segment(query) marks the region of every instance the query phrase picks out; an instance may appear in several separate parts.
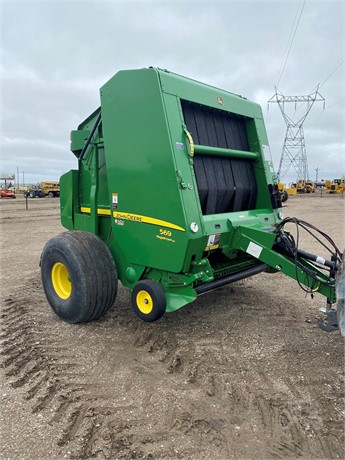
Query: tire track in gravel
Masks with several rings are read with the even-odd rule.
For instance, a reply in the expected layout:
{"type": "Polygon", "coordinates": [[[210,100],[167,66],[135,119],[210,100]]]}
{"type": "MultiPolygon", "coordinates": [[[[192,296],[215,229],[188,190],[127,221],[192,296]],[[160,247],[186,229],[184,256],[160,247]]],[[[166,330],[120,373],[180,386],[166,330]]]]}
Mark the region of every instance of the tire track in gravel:
{"type": "MultiPolygon", "coordinates": [[[[1,364],[12,386],[24,389],[24,397],[31,405],[32,413],[44,412],[51,415],[49,422],[57,427],[58,436],[57,445],[72,458],[88,458],[92,457],[119,458],[152,458],[150,451],[152,445],[157,456],[175,457],[176,453],[171,449],[169,439],[182,429],[178,424],[179,417],[175,417],[175,423],[170,427],[164,427],[160,430],[154,429],[147,437],[147,418],[143,414],[145,407],[139,407],[135,404],[119,405],[117,399],[101,395],[108,390],[88,382],[87,376],[83,371],[83,363],[79,364],[69,348],[61,346],[61,337],[52,334],[48,323],[52,318],[46,310],[45,301],[37,279],[30,279],[21,292],[5,299],[1,314],[2,326],[0,337],[2,341],[1,353],[2,357],[1,364]]],[[[131,337],[133,349],[137,349],[151,343],[150,355],[158,347],[168,356],[174,347],[167,339],[161,343],[159,334],[143,331],[143,324],[134,326],[135,334],[131,337]]],[[[194,420],[188,412],[182,416],[190,417],[192,428],[185,433],[205,431],[202,421],[194,420]]],[[[130,320],[124,330],[134,321],[130,320]]],[[[154,420],[153,426],[157,424],[158,420],[154,420]]],[[[149,394],[148,401],[153,397],[149,394]]]]}
{"type": "MultiPolygon", "coordinates": [[[[323,415],[320,406],[311,404],[309,399],[302,399],[300,390],[292,382],[288,375],[281,379],[280,386],[284,386],[288,394],[282,397],[281,391],[271,391],[277,386],[271,377],[256,366],[251,371],[249,380],[256,383],[257,394],[253,394],[251,387],[242,381],[237,381],[238,386],[241,390],[234,389],[238,377],[233,372],[234,367],[241,370],[241,365],[236,354],[228,356],[222,352],[222,344],[215,345],[214,338],[194,337],[195,344],[182,343],[174,336],[171,342],[158,337],[149,336],[142,340],[142,345],[147,345],[150,352],[154,351],[163,352],[157,344],[165,344],[168,351],[162,354],[161,361],[166,362],[168,372],[183,374],[190,384],[199,384],[204,389],[207,395],[222,400],[232,399],[233,403],[232,410],[234,414],[250,412],[250,417],[256,419],[256,423],[261,426],[260,430],[267,442],[267,448],[265,456],[275,458],[299,457],[304,456],[311,458],[319,456],[326,458],[342,458],[343,453],[342,442],[344,435],[342,428],[344,421],[344,411],[330,430],[325,426],[329,417],[334,421],[335,407],[330,404],[327,413],[323,415]],[[269,392],[259,391],[268,387],[269,392]],[[334,444],[334,438],[339,440],[334,444]]],[[[322,378],[317,375],[312,385],[317,389],[325,385],[322,378]]],[[[339,388],[344,381],[339,375],[333,375],[330,380],[338,378],[339,388]]],[[[254,355],[261,360],[261,349],[254,348],[254,355]]],[[[243,291],[240,296],[242,303],[246,295],[243,291]]],[[[277,315],[282,315],[281,305],[277,315]]],[[[236,293],[236,288],[231,288],[232,293],[236,293]]]]}
{"type": "MultiPolygon", "coordinates": [[[[257,458],[315,457],[328,458],[341,458],[341,417],[335,420],[333,413],[338,400],[327,399],[324,405],[309,401],[304,383],[293,381],[287,372],[285,376],[280,367],[277,372],[269,367],[277,351],[277,343],[252,331],[249,344],[245,336],[246,328],[251,328],[250,312],[243,311],[241,304],[252,305],[256,312],[256,321],[267,322],[268,313],[258,309],[249,284],[243,282],[214,294],[213,301],[218,304],[231,293],[233,302],[238,308],[217,310],[218,322],[210,322],[207,295],[199,300],[197,308],[186,307],[184,314],[177,312],[152,325],[143,324],[129,311],[127,294],[121,294],[115,309],[102,321],[83,326],[71,326],[58,321],[49,311],[37,277],[32,277],[21,291],[5,299],[1,314],[1,365],[13,387],[24,389],[24,396],[35,413],[42,413],[56,430],[56,442],[64,455],[78,459],[99,458],[245,458],[249,452],[257,452],[257,458]],[[225,321],[237,325],[237,329],[219,327],[225,321]]],[[[323,377],[309,381],[311,391],[325,384],[323,377]]],[[[280,307],[276,315],[283,314],[280,307]]]]}

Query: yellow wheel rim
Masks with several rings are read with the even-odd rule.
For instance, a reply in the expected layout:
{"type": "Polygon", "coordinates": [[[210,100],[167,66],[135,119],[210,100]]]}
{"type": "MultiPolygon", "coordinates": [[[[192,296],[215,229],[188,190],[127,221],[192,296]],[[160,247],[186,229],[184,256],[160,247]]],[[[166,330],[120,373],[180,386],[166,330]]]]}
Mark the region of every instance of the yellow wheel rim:
{"type": "Polygon", "coordinates": [[[71,283],[68,271],[65,265],[59,262],[58,262],[53,265],[51,273],[52,283],[55,291],[58,296],[62,299],[67,299],[70,297],[72,290],[72,283],[71,283]]]}
{"type": "Polygon", "coordinates": [[[136,297],[136,302],[137,306],[141,313],[146,314],[152,313],[151,312],[153,308],[153,301],[151,296],[147,291],[143,290],[140,290],[142,291],[139,291],[136,297]]]}

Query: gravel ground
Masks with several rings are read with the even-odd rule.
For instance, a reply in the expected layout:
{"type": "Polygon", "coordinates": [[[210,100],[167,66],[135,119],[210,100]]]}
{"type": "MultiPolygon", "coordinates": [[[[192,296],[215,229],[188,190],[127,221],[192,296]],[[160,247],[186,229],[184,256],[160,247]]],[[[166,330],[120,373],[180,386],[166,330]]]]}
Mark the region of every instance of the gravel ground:
{"type": "MultiPolygon", "coordinates": [[[[339,333],[325,334],[315,325],[325,300],[317,294],[312,300],[293,281],[282,275],[263,274],[227,286],[200,297],[193,303],[153,324],[144,324],[131,311],[129,293],[121,286],[114,308],[101,320],[85,325],[69,325],[59,320],[49,308],[42,290],[38,265],[41,251],[46,241],[63,230],[59,220],[59,208],[57,199],[29,199],[29,210],[25,210],[25,199],[1,200],[1,395],[1,459],[104,459],[127,458],[150,459],[189,459],[344,458],[344,345],[339,333]]],[[[290,198],[283,210],[285,216],[297,216],[316,225],[331,235],[340,248],[344,249],[344,199],[340,196],[310,195],[290,198]]],[[[301,246],[308,251],[320,252],[314,241],[305,235],[301,246]]]]}

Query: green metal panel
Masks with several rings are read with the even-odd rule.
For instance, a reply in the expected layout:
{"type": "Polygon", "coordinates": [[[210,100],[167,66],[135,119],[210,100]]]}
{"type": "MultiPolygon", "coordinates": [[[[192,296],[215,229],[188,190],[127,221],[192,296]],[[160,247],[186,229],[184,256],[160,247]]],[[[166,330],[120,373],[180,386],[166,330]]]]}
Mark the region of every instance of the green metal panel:
{"type": "Polygon", "coordinates": [[[157,72],[153,69],[134,72],[126,71],[120,72],[101,88],[101,98],[104,142],[109,190],[109,203],[112,203],[112,194],[116,194],[119,203],[112,211],[116,212],[113,231],[115,244],[112,248],[115,258],[120,248],[125,248],[127,263],[136,264],[177,272],[181,271],[183,260],[180,255],[185,254],[188,238],[188,234],[176,171],[163,100],[157,72]]]}
{"type": "Polygon", "coordinates": [[[242,97],[225,91],[179,75],[169,71],[159,70],[159,75],[161,83],[162,91],[169,94],[178,95],[179,98],[202,104],[214,108],[220,108],[226,111],[253,118],[262,116],[261,107],[257,104],[253,103],[242,97]]]}
{"type": "Polygon", "coordinates": [[[76,209],[76,200],[78,192],[77,187],[77,182],[78,170],[72,170],[61,176],[60,181],[60,202],[61,220],[63,226],[70,230],[74,229],[74,217],[76,212],[78,212],[78,209],[76,209]]]}
{"type": "Polygon", "coordinates": [[[90,133],[90,131],[85,129],[85,130],[80,129],[82,130],[75,130],[71,131],[71,151],[78,157],[81,152],[90,133]]]}

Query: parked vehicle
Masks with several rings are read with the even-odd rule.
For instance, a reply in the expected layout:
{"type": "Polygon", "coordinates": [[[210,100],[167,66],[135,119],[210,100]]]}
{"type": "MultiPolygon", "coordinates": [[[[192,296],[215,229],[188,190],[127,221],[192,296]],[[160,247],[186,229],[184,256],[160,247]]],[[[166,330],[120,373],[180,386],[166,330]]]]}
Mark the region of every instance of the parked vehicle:
{"type": "Polygon", "coordinates": [[[15,193],[9,190],[1,190],[0,193],[0,197],[3,198],[10,198],[15,199],[16,197],[15,193]]]}
{"type": "Polygon", "coordinates": [[[24,191],[24,197],[37,198],[42,198],[46,196],[50,197],[51,198],[60,196],[60,184],[57,182],[49,182],[45,181],[31,186],[25,193],[24,191]]]}

